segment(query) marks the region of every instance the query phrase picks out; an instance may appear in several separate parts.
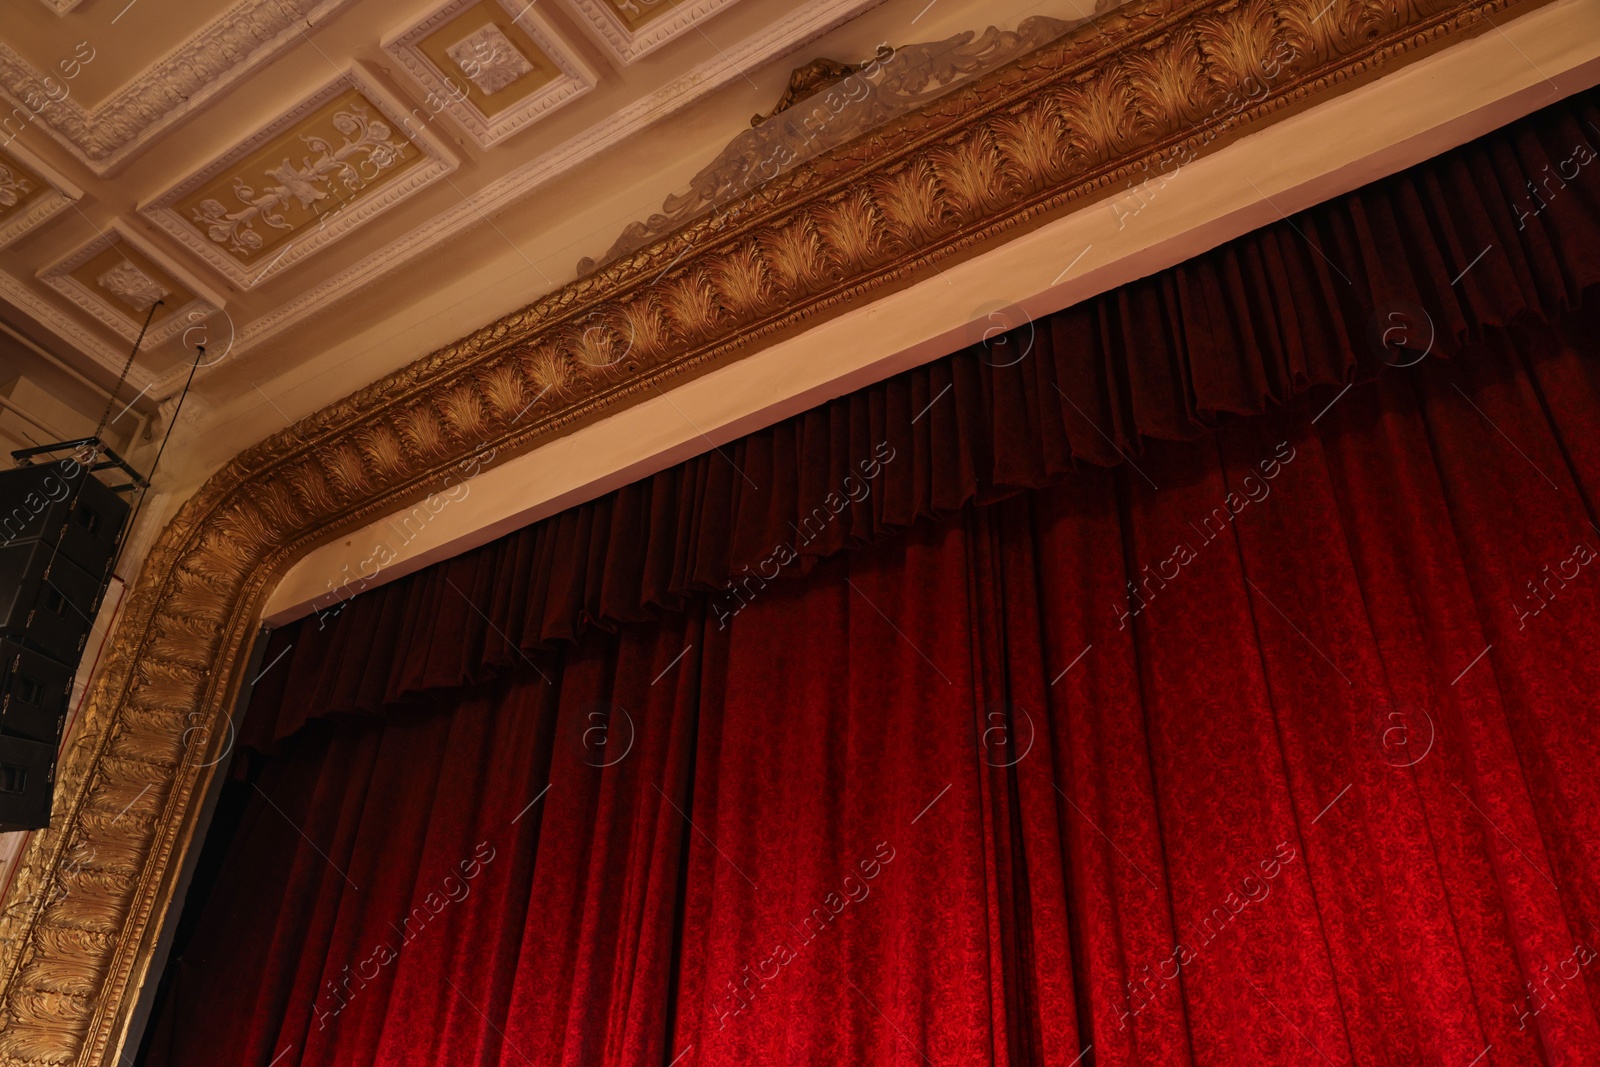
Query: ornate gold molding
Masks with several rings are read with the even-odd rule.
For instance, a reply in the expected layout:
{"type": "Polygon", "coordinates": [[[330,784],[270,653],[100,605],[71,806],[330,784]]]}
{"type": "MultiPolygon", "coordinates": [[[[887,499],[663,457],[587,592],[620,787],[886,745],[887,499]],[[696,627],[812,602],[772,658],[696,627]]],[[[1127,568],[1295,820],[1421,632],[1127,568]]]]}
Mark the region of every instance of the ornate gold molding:
{"type": "Polygon", "coordinates": [[[1535,0],[1144,0],[1114,11],[752,191],[738,212],[706,216],[243,451],[188,501],[153,548],[122,615],[83,723],[61,764],[55,827],[32,837],[0,915],[0,1066],[115,1063],[173,891],[223,739],[218,729],[241,682],[242,660],[269,587],[288,565],[315,545],[510,452],[522,449],[644,391],[1052,210],[1123,185],[1162,159],[1189,158],[1234,132],[1445,37],[1484,29],[1488,16],[1535,0]]]}

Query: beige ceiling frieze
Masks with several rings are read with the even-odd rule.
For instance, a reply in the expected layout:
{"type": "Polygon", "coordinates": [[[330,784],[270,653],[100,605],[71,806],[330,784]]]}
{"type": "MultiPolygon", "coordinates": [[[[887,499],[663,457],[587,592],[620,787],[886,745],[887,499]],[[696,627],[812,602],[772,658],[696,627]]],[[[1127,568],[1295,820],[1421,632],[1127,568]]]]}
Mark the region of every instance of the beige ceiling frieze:
{"type": "Polygon", "coordinates": [[[1186,159],[1362,76],[1405,61],[1432,43],[1488,28],[1487,18],[1534,0],[1141,0],[1112,12],[749,191],[739,210],[703,216],[286,429],[236,457],[189,500],[161,536],[128,598],[77,738],[62,758],[53,828],[32,836],[0,915],[0,1064],[108,1066],[123,1052],[135,991],[147,978],[184,862],[193,850],[202,801],[227,742],[226,721],[265,596],[289,563],[340,532],[662,386],[675,377],[751,351],[760,340],[799,327],[1028,221],[1121,188],[1163,160],[1186,159]]]}
{"type": "MultiPolygon", "coordinates": [[[[534,142],[532,157],[476,189],[468,177],[457,201],[436,215],[416,215],[421,204],[440,204],[439,198],[415,200],[384,228],[394,239],[340,269],[295,271],[296,285],[277,287],[278,302],[255,299],[236,303],[225,330],[235,357],[275,337],[516,203],[553,180],[758,67],[881,3],[877,0],[808,0],[778,13],[764,26],[648,94],[625,104],[555,145],[534,142]]],[[[233,1],[231,7],[100,103],[84,104],[71,74],[95,59],[36,69],[17,51],[0,41],[0,94],[15,102],[0,138],[21,149],[14,136],[36,126],[103,178],[139,155],[168,129],[219,105],[215,97],[230,84],[254,87],[272,76],[262,65],[339,14],[348,15],[356,0],[233,1]]],[[[421,21],[413,11],[399,25],[442,32],[444,73],[414,45],[427,44],[381,19],[374,31],[389,34],[382,45],[411,98],[396,96],[392,125],[449,143],[451,119],[487,150],[588,93],[602,77],[571,44],[572,24],[555,25],[541,7],[508,0],[449,0],[421,21]],[[483,93],[447,53],[462,40],[450,34],[458,16],[497,7],[500,34],[536,69],[493,93],[483,93]],[[554,77],[540,82],[545,64],[554,77]]],[[[145,195],[140,204],[190,251],[238,288],[257,289],[375,213],[365,201],[357,218],[344,210],[307,244],[258,268],[201,239],[145,195]]],[[[85,356],[115,371],[126,355],[99,330],[103,316],[80,317],[81,299],[63,309],[50,294],[26,284],[32,265],[0,281],[7,299],[85,356]]],[[[83,193],[35,198],[25,211],[0,212],[0,247],[61,216],[60,211],[83,193]]],[[[157,397],[178,389],[187,376],[187,359],[164,359],[150,387],[157,397]]],[[[426,183],[416,178],[381,203],[388,206],[426,183]]],[[[94,215],[102,228],[106,198],[102,195],[94,215]]],[[[387,78],[373,77],[378,88],[388,87],[387,78]]],[[[85,41],[83,56],[97,54],[85,41]]],[[[232,214],[239,207],[221,198],[232,214]]]]}

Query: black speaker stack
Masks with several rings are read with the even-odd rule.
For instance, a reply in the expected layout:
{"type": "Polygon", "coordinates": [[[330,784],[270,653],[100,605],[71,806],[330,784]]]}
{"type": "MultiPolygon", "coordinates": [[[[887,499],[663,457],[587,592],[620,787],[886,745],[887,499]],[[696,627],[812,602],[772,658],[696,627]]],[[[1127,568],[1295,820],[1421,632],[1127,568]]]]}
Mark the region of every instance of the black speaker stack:
{"type": "Polygon", "coordinates": [[[21,466],[0,472],[0,832],[46,827],[50,819],[57,752],[70,705],[73,682],[111,573],[131,508],[122,494],[147,483],[95,438],[13,452],[21,466]],[[126,485],[109,485],[97,475],[117,467],[132,477],[126,485]],[[35,463],[37,457],[53,454],[49,462],[35,463]]]}

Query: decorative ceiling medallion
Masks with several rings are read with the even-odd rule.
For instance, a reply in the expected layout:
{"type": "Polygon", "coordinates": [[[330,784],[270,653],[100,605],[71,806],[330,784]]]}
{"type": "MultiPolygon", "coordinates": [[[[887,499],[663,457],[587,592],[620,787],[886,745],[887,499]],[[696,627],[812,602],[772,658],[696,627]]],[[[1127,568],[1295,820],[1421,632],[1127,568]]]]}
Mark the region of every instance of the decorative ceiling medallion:
{"type": "Polygon", "coordinates": [[[184,268],[151,244],[115,222],[106,231],[65,258],[38,272],[38,278],[130,343],[136,338],[152,305],[160,299],[144,341],[148,346],[158,345],[220,310],[224,300],[189,274],[184,268]]]}
{"type": "Polygon", "coordinates": [[[458,162],[442,143],[354,68],[193,175],[138,210],[241,288],[249,289],[347,233],[453,170],[458,162]]]}
{"type": "Polygon", "coordinates": [[[624,67],[663,45],[695,24],[732,4],[737,0],[565,0],[583,26],[620,67],[624,67]]]}
{"type": "Polygon", "coordinates": [[[1137,0],[753,191],[751,209],[733,226],[699,220],[304,418],[236,456],[180,507],[153,547],[124,605],[77,733],[59,763],[54,826],[30,836],[0,912],[0,1062],[9,1067],[111,1067],[127,1054],[141,983],[149,983],[188,857],[193,855],[208,785],[215,778],[265,597],[288,566],[316,546],[491,462],[505,459],[714,362],[750,351],[758,340],[795,329],[1061,208],[1117,188],[1175,152],[1214,151],[1224,132],[1243,133],[1456,38],[1482,32],[1492,16],[1535,5],[1528,0],[1137,0]]]}
{"type": "Polygon", "coordinates": [[[4,162],[0,162],[0,216],[28,200],[34,192],[42,190],[42,183],[17,166],[7,166],[4,162]]]}
{"type": "Polygon", "coordinates": [[[0,248],[8,244],[81,198],[83,194],[81,190],[13,141],[0,154],[0,248]]]}
{"type": "Polygon", "coordinates": [[[481,28],[447,49],[447,54],[485,96],[492,96],[511,85],[524,75],[535,70],[533,64],[511,43],[497,26],[490,24],[481,28]]]}
{"type": "Polygon", "coordinates": [[[48,187],[44,181],[17,162],[0,153],[0,227],[27,212],[34,202],[47,193],[48,187]]]}
{"type": "Polygon", "coordinates": [[[599,78],[534,7],[523,0],[451,0],[383,46],[412,80],[427,94],[427,113],[447,112],[484,147],[491,146],[592,89],[599,78]]]}
{"type": "MultiPolygon", "coordinates": [[[[0,40],[0,96],[15,104],[28,99],[50,99],[34,121],[97,175],[108,174],[196,110],[354,0],[240,0],[104,101],[89,109],[48,89],[44,79],[56,72],[40,72],[13,49],[0,40]]],[[[50,7],[58,7],[61,0],[44,0],[50,7]]]]}
{"type": "Polygon", "coordinates": [[[170,290],[163,287],[126,258],[96,277],[96,282],[135,310],[144,311],[170,294],[170,290]]]}

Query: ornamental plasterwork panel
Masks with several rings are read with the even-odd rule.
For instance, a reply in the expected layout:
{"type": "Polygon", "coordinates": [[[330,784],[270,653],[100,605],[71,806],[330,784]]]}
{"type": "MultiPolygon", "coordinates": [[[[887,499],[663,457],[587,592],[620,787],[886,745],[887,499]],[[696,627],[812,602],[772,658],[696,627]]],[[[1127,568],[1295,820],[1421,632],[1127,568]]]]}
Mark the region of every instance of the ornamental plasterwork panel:
{"type": "Polygon", "coordinates": [[[599,76],[560,36],[534,5],[514,0],[451,0],[383,46],[394,57],[402,69],[426,94],[425,107],[429,113],[447,112],[483,146],[488,148],[594,88],[599,76]]]}
{"type": "Polygon", "coordinates": [[[7,245],[63,210],[82,197],[83,191],[13,141],[0,151],[0,247],[7,245]]]}
{"type": "Polygon", "coordinates": [[[38,70],[0,40],[0,95],[13,105],[26,107],[25,101],[42,102],[34,121],[98,176],[108,174],[182,120],[289,45],[300,40],[311,24],[323,22],[354,0],[240,0],[100,104],[87,109],[68,94],[59,100],[59,72],[38,70]],[[44,82],[47,77],[58,83],[55,92],[44,82]]]}
{"type": "Polygon", "coordinates": [[[292,425],[234,457],[182,506],[151,550],[123,608],[77,734],[61,758],[52,828],[31,835],[0,910],[0,1062],[9,1067],[111,1067],[128,1049],[140,984],[155,981],[153,969],[197,840],[208,787],[224,769],[228,714],[247,676],[248,651],[268,593],[286,568],[314,547],[457,480],[712,365],[752,352],[764,339],[801,328],[1039,219],[1117,190],[1162,161],[1194,156],[1452,40],[1489,30],[1492,19],[1536,4],[1527,0],[1136,0],[754,188],[738,216],[701,217],[292,425]]]}
{"type": "Polygon", "coordinates": [[[39,271],[38,278],[130,343],[136,338],[153,303],[160,299],[145,337],[146,346],[157,345],[204,321],[223,307],[223,299],[190,275],[184,267],[123,226],[114,224],[65,258],[39,271]]]}
{"type": "Polygon", "coordinates": [[[150,309],[173,293],[128,259],[123,258],[95,276],[96,282],[127,306],[136,310],[150,309]]]}
{"type": "Polygon", "coordinates": [[[0,156],[0,223],[8,214],[19,213],[25,210],[34,193],[43,191],[43,182],[17,164],[0,156]]]}
{"type": "Polygon", "coordinates": [[[574,17],[606,51],[619,67],[625,67],[665,44],[698,22],[731,5],[737,0],[564,0],[574,17]]]}
{"type": "Polygon", "coordinates": [[[446,49],[446,53],[468,79],[486,96],[492,96],[512,86],[526,75],[535,71],[535,66],[520,49],[508,39],[499,27],[491,23],[483,26],[446,49]]]}
{"type": "Polygon", "coordinates": [[[238,286],[249,289],[355,229],[454,170],[458,161],[424,125],[414,122],[403,108],[354,68],[311,95],[293,109],[138,210],[238,286]]]}

